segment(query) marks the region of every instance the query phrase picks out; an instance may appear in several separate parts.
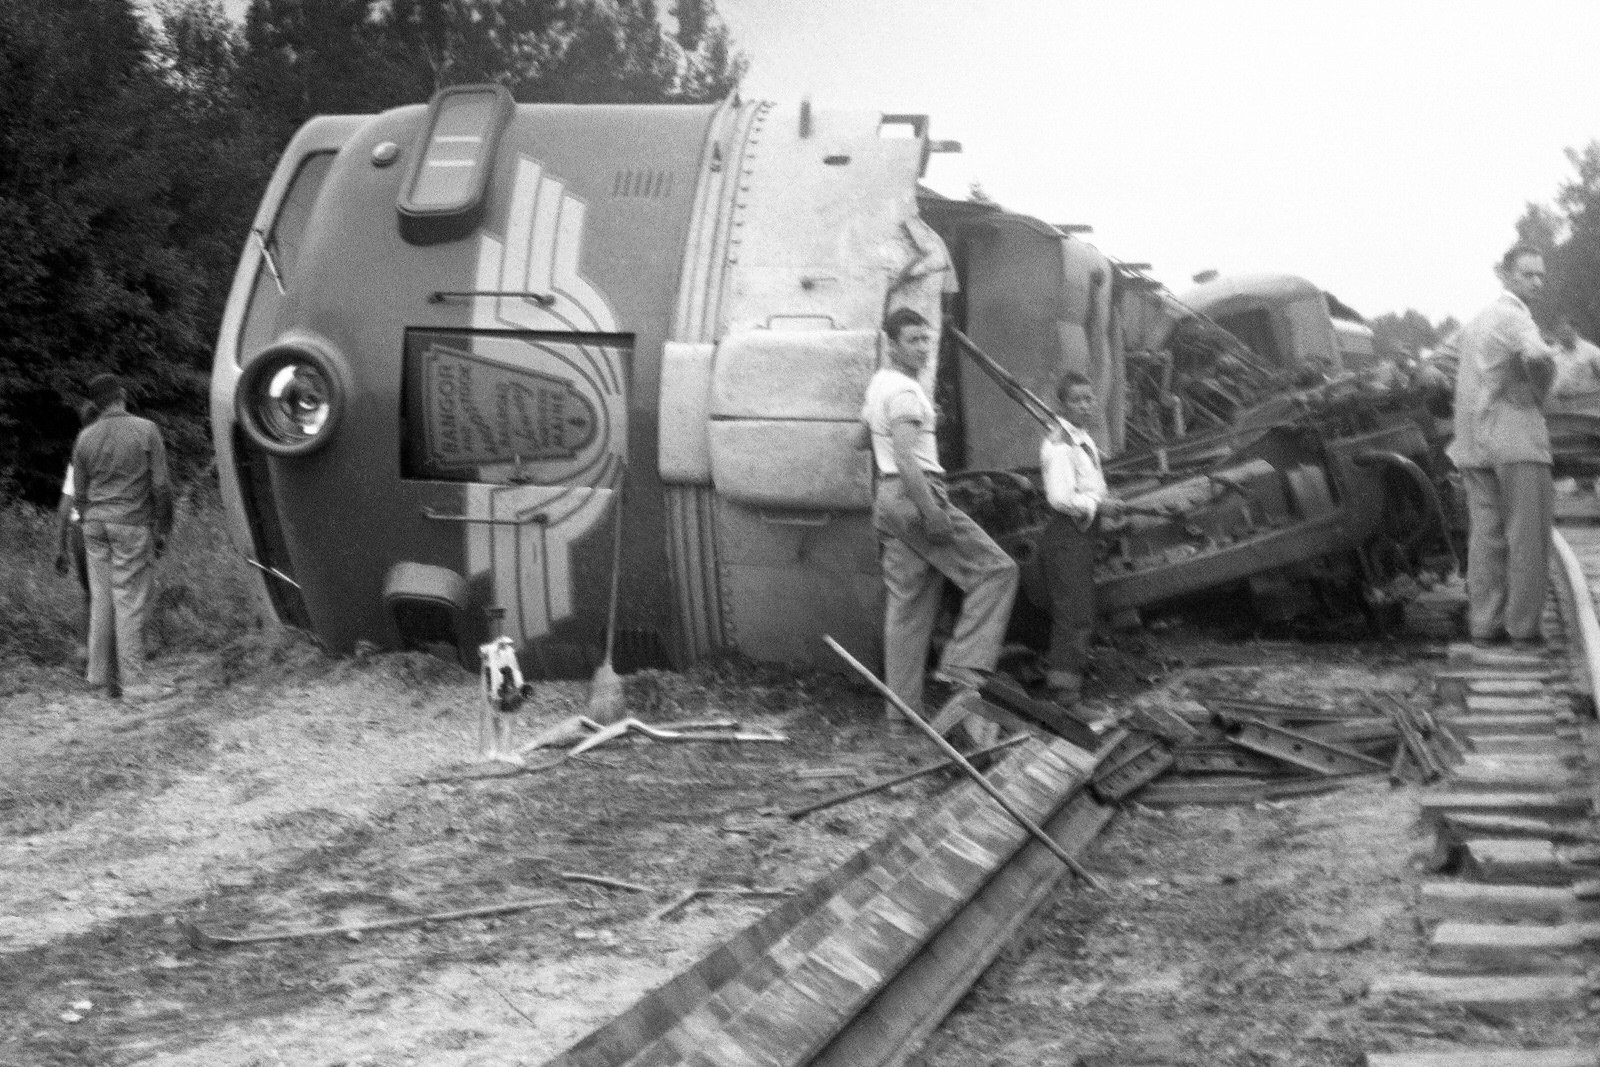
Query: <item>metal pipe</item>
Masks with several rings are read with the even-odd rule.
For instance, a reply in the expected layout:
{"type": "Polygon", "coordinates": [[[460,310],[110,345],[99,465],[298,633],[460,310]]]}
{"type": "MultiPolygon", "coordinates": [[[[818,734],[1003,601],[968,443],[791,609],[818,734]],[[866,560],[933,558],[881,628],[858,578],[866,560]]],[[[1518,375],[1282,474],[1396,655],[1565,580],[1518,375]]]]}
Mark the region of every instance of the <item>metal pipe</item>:
{"type": "Polygon", "coordinates": [[[998,386],[1004,392],[1021,406],[1050,433],[1059,430],[1059,421],[1053,410],[1044,401],[1025,386],[996,360],[981,349],[959,329],[946,323],[945,329],[998,386]]]}
{"type": "MultiPolygon", "coordinates": [[[[954,764],[947,759],[937,763],[925,765],[908,772],[885,779],[802,806],[788,810],[783,813],[790,820],[797,820],[809,814],[893,787],[947,768],[954,764]]],[[[970,757],[978,757],[1004,750],[1029,739],[1028,733],[1020,733],[1014,736],[970,753],[970,757]]]]}
{"type": "Polygon", "coordinates": [[[957,766],[993,799],[1020,825],[1057,857],[1078,877],[1092,887],[1109,895],[1107,887],[1084,868],[1052,838],[1013,804],[952,745],[886,685],[829,635],[823,635],[823,641],[855,671],[889,701],[957,766]]]}
{"type": "Polygon", "coordinates": [[[1551,531],[1552,545],[1563,577],[1570,588],[1572,605],[1577,617],[1580,662],[1592,697],[1600,683],[1600,628],[1587,578],[1575,553],[1565,538],[1558,531],[1551,531]]]}

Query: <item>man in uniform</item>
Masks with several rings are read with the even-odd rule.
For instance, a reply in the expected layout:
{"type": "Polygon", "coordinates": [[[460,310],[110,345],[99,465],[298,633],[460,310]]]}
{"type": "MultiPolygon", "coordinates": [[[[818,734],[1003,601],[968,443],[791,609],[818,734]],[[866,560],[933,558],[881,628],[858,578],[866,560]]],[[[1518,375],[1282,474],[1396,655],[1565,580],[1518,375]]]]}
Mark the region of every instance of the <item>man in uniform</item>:
{"type": "Polygon", "coordinates": [[[886,684],[913,709],[922,711],[923,677],[930,639],[938,614],[944,577],[955,583],[965,595],[952,638],[944,648],[936,678],[959,687],[955,698],[964,698],[981,683],[980,670],[992,670],[997,664],[1017,587],[1017,564],[968,516],[949,502],[936,449],[934,408],[917,377],[933,353],[937,338],[925,318],[914,310],[899,307],[884,319],[889,364],[878,370],[868,385],[857,444],[872,450],[878,476],[873,512],[874,527],[881,544],[881,564],[887,595],[884,629],[886,684]]]}
{"type": "Polygon", "coordinates": [[[1504,255],[1497,271],[1506,290],[1462,329],[1459,341],[1460,363],[1454,399],[1454,439],[1447,452],[1462,473],[1470,521],[1468,562],[1469,630],[1474,645],[1485,646],[1508,642],[1522,651],[1542,647],[1540,621],[1546,599],[1547,555],[1552,523],[1553,497],[1549,435],[1541,408],[1553,380],[1554,363],[1528,307],[1544,290],[1544,262],[1538,250],[1519,243],[1504,255]]]}
{"type": "Polygon", "coordinates": [[[1041,472],[1047,499],[1055,513],[1039,540],[1037,557],[1049,600],[1052,621],[1049,646],[1045,659],[1050,697],[1067,708],[1078,702],[1096,619],[1094,575],[1101,521],[1118,519],[1124,510],[1122,501],[1109,493],[1103,473],[1099,451],[1087,428],[1096,415],[1096,396],[1092,385],[1083,374],[1069,373],[1057,385],[1058,425],[1041,444],[1041,472]]]}
{"type": "Polygon", "coordinates": [[[74,494],[81,514],[90,581],[91,601],[87,674],[89,684],[136,701],[159,695],[159,688],[146,683],[142,635],[156,558],[161,554],[173,523],[173,499],[163,440],[155,424],[126,411],[126,389],[116,376],[102,373],[88,384],[89,397],[99,410],[98,418],[80,433],[73,450],[74,494]]]}

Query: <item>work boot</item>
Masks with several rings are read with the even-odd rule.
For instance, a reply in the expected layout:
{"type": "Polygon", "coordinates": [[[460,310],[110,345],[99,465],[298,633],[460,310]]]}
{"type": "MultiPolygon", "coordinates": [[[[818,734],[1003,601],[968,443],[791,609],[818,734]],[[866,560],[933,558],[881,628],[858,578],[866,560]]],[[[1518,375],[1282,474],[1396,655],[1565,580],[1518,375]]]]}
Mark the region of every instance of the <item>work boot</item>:
{"type": "Polygon", "coordinates": [[[986,717],[975,713],[970,713],[961,721],[960,728],[965,734],[971,751],[976,751],[994,744],[1000,739],[1000,726],[986,717]]]}
{"type": "Polygon", "coordinates": [[[975,688],[957,686],[950,697],[945,701],[931,721],[932,728],[943,736],[947,736],[960,723],[978,714],[973,710],[981,701],[981,696],[975,688]]]}
{"type": "Polygon", "coordinates": [[[1049,698],[1061,707],[1069,709],[1077,705],[1080,701],[1083,681],[1081,672],[1069,670],[1052,670],[1047,673],[1046,684],[1049,698]]]}
{"type": "Polygon", "coordinates": [[[957,688],[980,689],[986,680],[984,674],[971,668],[954,666],[950,667],[942,667],[934,672],[932,676],[934,681],[957,688]]]}
{"type": "Polygon", "coordinates": [[[121,699],[131,703],[146,703],[156,701],[176,694],[175,687],[158,685],[151,683],[138,683],[123,687],[121,691],[121,699]]]}

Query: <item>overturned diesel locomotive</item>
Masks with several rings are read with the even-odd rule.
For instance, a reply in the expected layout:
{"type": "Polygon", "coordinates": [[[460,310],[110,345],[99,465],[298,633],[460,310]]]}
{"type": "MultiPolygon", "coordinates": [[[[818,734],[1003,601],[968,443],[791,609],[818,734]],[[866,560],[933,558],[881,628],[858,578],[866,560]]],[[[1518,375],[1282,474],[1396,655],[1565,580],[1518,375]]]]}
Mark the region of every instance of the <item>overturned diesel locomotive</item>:
{"type": "MultiPolygon", "coordinates": [[[[587,675],[600,659],[611,581],[619,583],[618,667],[680,666],[721,648],[776,662],[818,658],[824,632],[865,658],[877,655],[882,594],[869,511],[873,470],[851,441],[862,394],[879,358],[878,322],[901,303],[958,326],[1041,394],[1068,368],[1089,373],[1105,406],[1100,436],[1176,517],[1136,520],[1119,545],[1133,563],[1106,571],[1108,606],[1133,607],[1221,578],[1344,557],[1368,585],[1423,559],[1375,559],[1372,537],[1389,531],[1403,550],[1421,546],[1410,521],[1437,513],[1425,448],[1366,402],[1326,396],[1263,422],[1240,424],[1249,402],[1177,427],[1131,419],[1134,386],[1188,347],[1249,371],[1257,393],[1286,396],[1293,370],[1257,358],[1206,316],[1057,226],[988,205],[942,199],[918,185],[932,154],[958,147],[930,139],[926,118],[730,100],[716,106],[517,105],[497,86],[447,88],[426,106],[312,120],[293,138],[268,187],[235,280],[216,353],[212,389],[213,432],[234,541],[257,574],[262,610],[315,633],[331,647],[472,646],[509,635],[532,676],[587,675]],[[1193,559],[1236,561],[1196,572],[1193,559]]],[[[995,384],[946,349],[925,371],[942,410],[941,458],[988,501],[1019,555],[1027,555],[1029,523],[1006,521],[1003,485],[1031,485],[1038,430],[995,384]]],[[[1203,360],[1189,369],[1195,380],[1221,380],[1203,360]]]]}

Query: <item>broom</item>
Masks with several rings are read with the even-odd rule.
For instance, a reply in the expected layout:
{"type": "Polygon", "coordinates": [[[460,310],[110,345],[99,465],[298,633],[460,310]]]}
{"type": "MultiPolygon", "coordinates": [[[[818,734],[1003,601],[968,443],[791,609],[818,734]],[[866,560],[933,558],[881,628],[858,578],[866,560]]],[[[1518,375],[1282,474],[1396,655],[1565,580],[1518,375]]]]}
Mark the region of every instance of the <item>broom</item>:
{"type": "Polygon", "coordinates": [[[617,617],[622,543],[623,493],[626,476],[626,467],[619,476],[616,504],[610,597],[608,612],[604,658],[592,678],[587,710],[588,717],[602,724],[616,723],[626,715],[626,701],[623,684],[613,665],[613,656],[617,617]]]}

